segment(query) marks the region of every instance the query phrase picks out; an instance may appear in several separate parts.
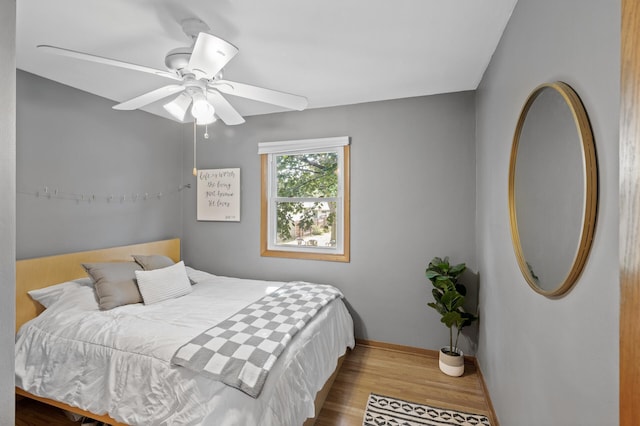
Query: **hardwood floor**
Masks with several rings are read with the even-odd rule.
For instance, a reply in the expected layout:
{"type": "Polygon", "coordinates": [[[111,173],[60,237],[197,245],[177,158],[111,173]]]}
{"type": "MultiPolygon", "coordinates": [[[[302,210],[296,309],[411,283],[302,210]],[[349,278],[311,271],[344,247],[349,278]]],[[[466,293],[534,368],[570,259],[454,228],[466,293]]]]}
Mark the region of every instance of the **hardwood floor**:
{"type": "Polygon", "coordinates": [[[437,353],[413,353],[363,344],[358,344],[354,350],[347,356],[320,413],[316,426],[361,426],[368,395],[374,393],[438,407],[454,409],[488,416],[492,424],[497,426],[483,388],[482,382],[474,364],[466,362],[464,376],[456,378],[447,376],[440,371],[438,365],[437,353]]]}
{"type": "MultiPolygon", "coordinates": [[[[375,393],[442,408],[450,408],[472,413],[483,414],[490,418],[492,425],[497,425],[484,392],[481,379],[474,364],[467,362],[465,366],[465,374],[458,378],[449,377],[439,371],[437,357],[425,351],[408,352],[389,347],[370,346],[365,342],[359,344],[347,356],[320,413],[316,422],[316,426],[360,426],[369,394],[375,393]]],[[[59,410],[31,400],[24,399],[16,403],[16,426],[78,426],[70,420],[59,410]]]]}

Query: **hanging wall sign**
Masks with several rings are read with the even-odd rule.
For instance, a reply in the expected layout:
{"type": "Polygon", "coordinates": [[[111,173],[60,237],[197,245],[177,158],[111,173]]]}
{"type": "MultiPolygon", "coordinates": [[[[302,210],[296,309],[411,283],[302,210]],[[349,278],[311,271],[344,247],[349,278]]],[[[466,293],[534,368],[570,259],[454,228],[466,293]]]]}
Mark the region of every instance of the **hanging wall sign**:
{"type": "Polygon", "coordinates": [[[227,168],[225,169],[206,169],[198,170],[197,175],[197,221],[240,221],[240,168],[227,168]]]}

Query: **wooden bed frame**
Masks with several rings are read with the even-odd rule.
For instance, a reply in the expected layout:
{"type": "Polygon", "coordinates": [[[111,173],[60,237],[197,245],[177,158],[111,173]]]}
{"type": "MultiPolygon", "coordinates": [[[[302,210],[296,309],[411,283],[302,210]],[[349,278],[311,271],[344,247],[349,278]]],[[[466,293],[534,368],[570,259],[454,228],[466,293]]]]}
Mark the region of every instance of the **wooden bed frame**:
{"type": "MultiPolygon", "coordinates": [[[[45,309],[30,297],[27,292],[33,290],[76,279],[86,277],[86,273],[80,263],[94,262],[133,261],[132,254],[148,255],[159,254],[167,256],[176,262],[181,259],[180,244],[179,238],[166,240],[66,254],[16,261],[16,333],[22,324],[37,316],[45,309]]],[[[97,415],[57,401],[36,396],[16,387],[16,394],[32,399],[90,418],[112,425],[121,426],[127,426],[116,421],[107,415],[97,415]]],[[[344,356],[339,359],[337,367],[333,374],[318,393],[315,400],[316,412],[316,418],[320,410],[343,361],[344,356]]],[[[315,417],[304,422],[304,426],[312,426],[315,421],[315,417]]]]}

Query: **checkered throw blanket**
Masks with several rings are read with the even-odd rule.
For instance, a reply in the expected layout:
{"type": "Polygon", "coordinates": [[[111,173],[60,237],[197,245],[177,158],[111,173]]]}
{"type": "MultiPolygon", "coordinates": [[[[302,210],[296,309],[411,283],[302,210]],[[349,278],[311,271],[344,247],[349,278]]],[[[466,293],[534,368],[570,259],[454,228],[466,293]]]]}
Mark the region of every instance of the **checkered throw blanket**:
{"type": "Polygon", "coordinates": [[[333,300],[343,296],[339,290],[329,285],[323,285],[300,282],[292,282],[284,285],[275,291],[243,309],[228,319],[205,331],[178,349],[171,360],[173,364],[182,366],[236,388],[255,398],[259,395],[270,370],[279,356],[296,333],[326,305],[333,300]]]}

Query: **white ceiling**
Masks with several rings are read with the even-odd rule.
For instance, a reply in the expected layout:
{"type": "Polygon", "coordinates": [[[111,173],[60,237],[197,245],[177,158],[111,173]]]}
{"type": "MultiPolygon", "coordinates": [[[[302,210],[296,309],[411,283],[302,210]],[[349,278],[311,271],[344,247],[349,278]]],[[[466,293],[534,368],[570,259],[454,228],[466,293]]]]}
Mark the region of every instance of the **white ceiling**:
{"type": "MultiPolygon", "coordinates": [[[[182,31],[180,23],[183,19],[196,17],[207,23],[213,34],[234,44],[241,50],[225,69],[223,78],[305,96],[309,99],[309,108],[315,108],[468,90],[477,88],[517,0],[161,0],[18,0],[17,5],[17,64],[18,68],[114,101],[118,103],[173,82],[162,77],[45,53],[35,48],[40,44],[48,44],[165,70],[164,57],[170,49],[191,44],[190,40],[182,31]]],[[[228,96],[228,100],[245,116],[281,111],[278,107],[228,96]]],[[[168,117],[161,105],[151,105],[146,111],[168,117]]]]}

